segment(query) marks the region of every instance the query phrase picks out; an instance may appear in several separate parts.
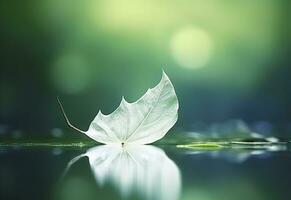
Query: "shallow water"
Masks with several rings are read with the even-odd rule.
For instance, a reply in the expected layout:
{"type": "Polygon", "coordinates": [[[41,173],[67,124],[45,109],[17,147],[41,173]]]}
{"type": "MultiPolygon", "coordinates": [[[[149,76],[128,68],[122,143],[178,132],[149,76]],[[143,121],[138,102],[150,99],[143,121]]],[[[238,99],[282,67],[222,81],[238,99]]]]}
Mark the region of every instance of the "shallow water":
{"type": "Polygon", "coordinates": [[[189,149],[179,148],[173,145],[134,147],[113,147],[101,145],[93,148],[63,147],[27,147],[9,146],[0,148],[0,200],[14,199],[46,200],[103,199],[139,199],[208,200],[212,199],[219,200],[241,199],[284,200],[290,199],[291,161],[291,154],[287,147],[281,148],[221,148],[217,149],[213,148],[204,149],[200,148],[189,149]],[[86,156],[76,157],[87,152],[86,156]],[[74,157],[78,158],[70,163],[74,157]]]}

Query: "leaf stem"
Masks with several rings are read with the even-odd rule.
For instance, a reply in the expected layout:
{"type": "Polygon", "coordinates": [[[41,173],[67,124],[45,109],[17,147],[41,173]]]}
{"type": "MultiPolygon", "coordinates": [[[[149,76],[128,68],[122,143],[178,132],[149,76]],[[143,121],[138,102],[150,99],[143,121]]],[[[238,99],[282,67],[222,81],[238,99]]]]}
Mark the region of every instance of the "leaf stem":
{"type": "Polygon", "coordinates": [[[79,132],[86,134],[86,131],[81,130],[78,128],[72,125],[70,121],[67,116],[65,111],[59,98],[59,96],[57,96],[57,100],[60,107],[63,115],[65,119],[68,126],[73,129],[79,132]]]}

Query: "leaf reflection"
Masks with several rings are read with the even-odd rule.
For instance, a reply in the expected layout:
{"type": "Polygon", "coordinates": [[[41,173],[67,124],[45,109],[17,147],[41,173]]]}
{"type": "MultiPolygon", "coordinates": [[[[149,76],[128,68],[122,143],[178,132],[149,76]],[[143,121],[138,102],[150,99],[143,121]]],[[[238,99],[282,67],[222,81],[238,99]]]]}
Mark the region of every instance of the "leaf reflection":
{"type": "Polygon", "coordinates": [[[148,199],[153,200],[157,199],[162,200],[175,200],[179,198],[181,186],[181,177],[180,172],[177,166],[165,153],[162,149],[149,145],[129,145],[125,146],[115,145],[103,145],[89,149],[86,153],[76,157],[69,162],[66,172],[79,158],[86,156],[89,158],[89,163],[97,184],[101,187],[107,184],[114,186],[119,191],[121,196],[126,199],[133,193],[137,193],[144,199],[148,199]]]}

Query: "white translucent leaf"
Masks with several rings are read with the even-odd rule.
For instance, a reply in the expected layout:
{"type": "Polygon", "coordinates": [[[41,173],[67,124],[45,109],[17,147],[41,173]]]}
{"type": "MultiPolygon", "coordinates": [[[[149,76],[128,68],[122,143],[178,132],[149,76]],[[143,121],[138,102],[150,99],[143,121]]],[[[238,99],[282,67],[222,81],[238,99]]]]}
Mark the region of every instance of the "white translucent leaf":
{"type": "Polygon", "coordinates": [[[108,115],[102,114],[100,111],[90,125],[89,129],[85,133],[86,135],[99,142],[107,144],[125,143],[136,144],[148,144],[156,141],[162,138],[177,121],[178,113],[178,100],[173,86],[167,75],[163,72],[162,78],[159,84],[153,88],[148,90],[140,99],[133,103],[129,103],[123,98],[118,108],[112,113],[108,115]]]}
{"type": "Polygon", "coordinates": [[[69,165],[69,167],[77,160],[81,157],[86,156],[89,158],[90,167],[99,186],[112,185],[118,190],[123,198],[126,198],[133,194],[138,194],[142,199],[151,200],[176,200],[179,198],[181,187],[181,177],[179,169],[173,161],[169,159],[162,149],[148,145],[128,145],[124,146],[116,145],[104,145],[90,148],[86,153],[73,159],[69,165]]]}

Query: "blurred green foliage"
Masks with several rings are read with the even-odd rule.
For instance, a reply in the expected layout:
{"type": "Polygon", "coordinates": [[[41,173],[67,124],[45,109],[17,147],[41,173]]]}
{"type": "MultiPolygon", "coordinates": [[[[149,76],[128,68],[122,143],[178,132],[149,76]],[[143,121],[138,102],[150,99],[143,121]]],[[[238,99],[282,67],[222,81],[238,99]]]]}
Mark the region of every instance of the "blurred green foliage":
{"type": "Polygon", "coordinates": [[[251,123],[262,120],[277,124],[288,124],[291,118],[289,102],[291,97],[289,76],[290,72],[290,60],[287,53],[290,43],[288,28],[288,3],[283,0],[228,1],[174,0],[170,1],[158,0],[123,0],[86,0],[82,1],[64,0],[44,0],[4,1],[0,3],[1,53],[0,123],[12,129],[19,129],[31,132],[42,130],[46,131],[56,127],[64,127],[55,99],[55,95],[61,95],[65,106],[74,123],[85,130],[99,109],[107,113],[112,112],[117,106],[122,96],[131,101],[135,101],[150,87],[154,86],[160,78],[163,69],[167,72],[176,89],[180,104],[180,119],[177,126],[186,127],[197,121],[211,122],[224,121],[231,118],[239,118],[251,123]]]}

